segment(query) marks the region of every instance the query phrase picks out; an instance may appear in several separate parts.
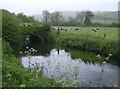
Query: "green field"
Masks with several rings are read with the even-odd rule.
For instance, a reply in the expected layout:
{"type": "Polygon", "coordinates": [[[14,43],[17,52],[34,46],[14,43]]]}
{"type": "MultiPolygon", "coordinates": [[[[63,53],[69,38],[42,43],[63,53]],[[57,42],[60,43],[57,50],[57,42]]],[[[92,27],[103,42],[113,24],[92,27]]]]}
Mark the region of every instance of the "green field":
{"type": "MultiPolygon", "coordinates": [[[[88,37],[86,38],[90,37],[91,40],[92,38],[94,39],[98,39],[102,38],[100,39],[111,40],[118,40],[118,28],[106,27],[107,28],[103,27],[98,28],[100,29],[99,32],[94,32],[91,30],[95,27],[72,27],[71,26],[72,30],[68,30],[67,32],[63,31],[62,30],[60,36],[64,36],[69,37],[67,36],[72,37],[79,37],[80,38],[84,36],[85,38],[88,37]],[[73,29],[77,28],[81,29],[77,31],[76,29],[76,31],[73,29]],[[104,34],[106,34],[106,37],[104,37],[104,34]]],[[[70,28],[68,27],[63,27],[66,28],[70,28]]]]}
{"type": "MultiPolygon", "coordinates": [[[[117,58],[118,54],[117,55],[118,51],[117,52],[118,48],[118,28],[102,27],[98,28],[100,29],[99,32],[93,32],[93,30],[91,30],[95,27],[72,27],[71,26],[72,30],[68,30],[66,31],[62,30],[60,31],[60,35],[57,37],[56,42],[61,45],[67,46],[72,48],[81,49],[81,50],[93,52],[98,53],[104,56],[107,56],[108,54],[112,54],[113,59],[114,58],[117,58]],[[79,28],[81,30],[74,30],[75,28],[79,28]]],[[[68,27],[63,27],[66,28],[70,28],[68,27]]]]}
{"type": "MultiPolygon", "coordinates": [[[[110,24],[114,22],[114,23],[118,23],[118,20],[106,20],[106,24],[110,24]]],[[[104,24],[105,24],[105,20],[93,20],[93,22],[98,22],[104,24]]]]}

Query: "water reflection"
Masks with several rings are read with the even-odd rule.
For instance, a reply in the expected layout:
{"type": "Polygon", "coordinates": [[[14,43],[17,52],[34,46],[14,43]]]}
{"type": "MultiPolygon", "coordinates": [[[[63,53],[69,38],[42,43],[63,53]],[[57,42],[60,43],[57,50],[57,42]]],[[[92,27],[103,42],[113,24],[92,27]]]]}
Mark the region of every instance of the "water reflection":
{"type": "Polygon", "coordinates": [[[70,52],[66,52],[65,50],[61,49],[52,49],[49,54],[50,55],[44,56],[23,56],[21,59],[22,63],[25,68],[29,68],[33,69],[37,67],[39,68],[43,68],[44,70],[44,75],[48,77],[56,79],[56,80],[69,81],[73,82],[74,81],[80,82],[80,86],[90,87],[90,86],[94,87],[98,87],[96,86],[106,84],[110,86],[114,85],[118,85],[118,67],[112,65],[107,63],[103,65],[99,63],[94,63],[86,62],[82,60],[79,58],[74,58],[77,60],[73,60],[73,59],[70,52]]]}

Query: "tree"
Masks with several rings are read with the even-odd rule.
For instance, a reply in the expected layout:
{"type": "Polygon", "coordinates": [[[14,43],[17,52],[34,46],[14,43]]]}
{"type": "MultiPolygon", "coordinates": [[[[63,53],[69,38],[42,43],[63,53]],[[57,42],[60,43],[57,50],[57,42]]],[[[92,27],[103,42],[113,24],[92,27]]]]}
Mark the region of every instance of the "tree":
{"type": "Polygon", "coordinates": [[[68,20],[71,21],[76,21],[76,19],[70,16],[69,18],[68,16],[68,20]]]}
{"type": "Polygon", "coordinates": [[[82,22],[85,15],[85,11],[80,11],[82,12],[78,11],[76,14],[76,19],[77,21],[81,21],[82,22]]]}
{"type": "Polygon", "coordinates": [[[95,15],[90,11],[85,11],[85,15],[83,21],[85,25],[90,25],[91,23],[91,18],[95,15]]]}
{"type": "Polygon", "coordinates": [[[20,20],[16,17],[17,16],[5,10],[2,10],[2,35],[3,39],[11,43],[9,44],[12,46],[17,45],[18,47],[18,45],[22,39],[21,36],[19,28],[20,22],[20,20]]]}
{"type": "Polygon", "coordinates": [[[43,22],[47,24],[48,20],[49,22],[50,15],[49,11],[45,10],[43,12],[43,22]]]}
{"type": "Polygon", "coordinates": [[[57,12],[51,13],[51,20],[53,24],[58,26],[60,21],[62,17],[61,13],[59,11],[55,11],[57,12]]]}

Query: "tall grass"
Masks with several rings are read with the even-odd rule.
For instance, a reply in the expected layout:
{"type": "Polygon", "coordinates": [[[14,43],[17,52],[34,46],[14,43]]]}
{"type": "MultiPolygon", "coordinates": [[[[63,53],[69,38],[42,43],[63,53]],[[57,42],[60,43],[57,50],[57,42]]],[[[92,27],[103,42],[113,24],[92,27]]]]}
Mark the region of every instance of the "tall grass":
{"type": "Polygon", "coordinates": [[[2,86],[2,41],[0,39],[0,89],[2,86]]]}

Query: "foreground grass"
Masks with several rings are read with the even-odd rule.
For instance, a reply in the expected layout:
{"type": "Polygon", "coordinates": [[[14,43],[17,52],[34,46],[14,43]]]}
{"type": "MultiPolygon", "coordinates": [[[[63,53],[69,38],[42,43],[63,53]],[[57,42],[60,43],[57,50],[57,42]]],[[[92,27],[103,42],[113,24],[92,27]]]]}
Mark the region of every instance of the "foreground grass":
{"type": "Polygon", "coordinates": [[[12,50],[7,42],[3,42],[3,57],[2,72],[3,77],[2,78],[3,82],[2,80],[2,86],[5,87],[59,87],[60,85],[58,82],[57,84],[55,80],[50,78],[46,78],[44,75],[43,77],[42,70],[38,71],[35,71],[35,70],[31,72],[30,73],[29,69],[24,69],[23,66],[22,66],[20,61],[13,55],[11,51],[12,51],[12,50]]]}
{"type": "Polygon", "coordinates": [[[2,42],[0,38],[0,89],[2,86],[2,42]]]}
{"type": "MultiPolygon", "coordinates": [[[[98,54],[102,55],[106,57],[109,55],[107,54],[112,54],[112,57],[116,59],[117,59],[118,55],[118,29],[116,28],[111,28],[105,27],[107,28],[101,27],[100,26],[100,31],[98,32],[93,32],[92,29],[94,27],[72,27],[72,30],[64,31],[60,31],[60,35],[56,38],[56,42],[61,45],[66,46],[73,48],[82,50],[92,52],[94,52],[98,54]],[[80,30],[73,30],[76,28],[80,28],[80,30]]],[[[69,27],[64,27],[67,28],[69,27]]]]}

